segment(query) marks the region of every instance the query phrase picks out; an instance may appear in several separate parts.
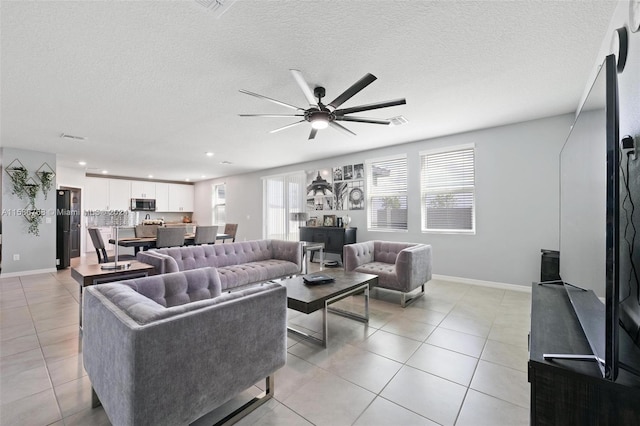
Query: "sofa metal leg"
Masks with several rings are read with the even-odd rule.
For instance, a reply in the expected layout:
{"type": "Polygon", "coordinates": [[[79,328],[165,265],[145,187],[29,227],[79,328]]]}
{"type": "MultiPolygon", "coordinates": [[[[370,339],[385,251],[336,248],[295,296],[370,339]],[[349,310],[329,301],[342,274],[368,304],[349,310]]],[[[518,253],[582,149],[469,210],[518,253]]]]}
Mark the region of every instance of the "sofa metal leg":
{"type": "Polygon", "coordinates": [[[91,387],[91,406],[92,408],[96,408],[100,406],[101,404],[101,402],[95,391],[93,387],[91,387]]]}
{"type": "Polygon", "coordinates": [[[417,299],[425,294],[425,286],[423,283],[421,286],[421,291],[412,297],[408,299],[405,297],[410,293],[401,293],[401,307],[404,308],[413,302],[417,299]]]}
{"type": "Polygon", "coordinates": [[[265,390],[260,394],[219,421],[213,426],[232,425],[236,423],[273,397],[274,391],[274,375],[266,376],[265,383],[265,390]]]}

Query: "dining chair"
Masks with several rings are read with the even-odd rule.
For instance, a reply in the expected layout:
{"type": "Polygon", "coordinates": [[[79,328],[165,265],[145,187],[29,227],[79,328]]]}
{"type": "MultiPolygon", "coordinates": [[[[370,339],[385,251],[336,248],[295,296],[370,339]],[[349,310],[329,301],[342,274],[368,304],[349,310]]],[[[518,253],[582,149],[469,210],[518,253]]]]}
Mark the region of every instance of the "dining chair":
{"type": "Polygon", "coordinates": [[[183,246],[185,238],[185,227],[159,227],[157,230],[156,248],[169,247],[183,246]]]}
{"type": "MultiPolygon", "coordinates": [[[[107,254],[105,245],[100,232],[98,228],[88,228],[88,231],[96,251],[98,262],[99,264],[111,262],[115,261],[115,257],[109,258],[107,254]]],[[[118,256],[118,261],[131,260],[135,260],[136,256],[123,254],[118,256]]]]}
{"type": "Polygon", "coordinates": [[[140,238],[155,238],[157,235],[157,230],[161,225],[135,225],[135,237],[140,238]]]}
{"type": "MultiPolygon", "coordinates": [[[[229,223],[225,224],[224,232],[222,233],[229,235],[229,238],[231,238],[233,243],[234,242],[235,242],[236,235],[238,224],[232,224],[229,223]]],[[[223,243],[227,240],[223,239],[223,243]]]]}
{"type": "Polygon", "coordinates": [[[194,245],[209,244],[215,244],[216,239],[217,235],[218,226],[196,226],[194,242],[194,245]]]}

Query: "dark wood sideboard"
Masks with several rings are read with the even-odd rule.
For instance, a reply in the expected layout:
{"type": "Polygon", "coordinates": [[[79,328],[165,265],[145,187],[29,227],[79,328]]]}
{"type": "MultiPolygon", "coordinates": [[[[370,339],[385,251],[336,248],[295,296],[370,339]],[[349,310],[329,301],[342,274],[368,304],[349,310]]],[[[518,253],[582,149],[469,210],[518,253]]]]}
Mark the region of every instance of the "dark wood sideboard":
{"type": "MultiPolygon", "coordinates": [[[[557,360],[544,360],[543,353],[562,354],[591,354],[591,350],[563,286],[559,285],[540,285],[534,283],[532,289],[532,304],[528,372],[531,389],[531,425],[640,425],[640,378],[620,368],[618,378],[615,383],[604,379],[595,363],[586,361],[557,360]]],[[[638,351],[626,334],[624,330],[620,328],[621,343],[619,349],[620,361],[639,368],[638,351]]]]}
{"type": "MultiPolygon", "coordinates": [[[[346,228],[340,227],[300,227],[300,241],[320,242],[325,244],[324,251],[326,253],[330,253],[339,254],[342,261],[343,246],[347,244],[351,244],[356,242],[356,234],[357,228],[353,227],[346,228]]],[[[312,252],[312,260],[316,252],[312,252]]]]}

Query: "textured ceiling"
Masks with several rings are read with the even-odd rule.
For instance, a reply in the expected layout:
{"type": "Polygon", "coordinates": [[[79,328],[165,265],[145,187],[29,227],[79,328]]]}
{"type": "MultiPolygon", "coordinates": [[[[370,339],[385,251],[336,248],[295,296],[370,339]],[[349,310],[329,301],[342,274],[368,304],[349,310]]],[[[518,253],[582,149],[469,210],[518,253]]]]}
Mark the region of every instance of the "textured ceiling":
{"type": "Polygon", "coordinates": [[[78,160],[85,160],[90,174],[106,170],[115,175],[193,181],[251,171],[575,111],[587,81],[616,3],[608,1],[277,1],[239,0],[219,19],[194,1],[1,1],[1,77],[0,142],[2,146],[58,153],[58,164],[76,168],[78,160]],[[403,115],[410,123],[400,126],[348,123],[344,124],[358,135],[352,138],[330,128],[319,132],[314,141],[308,141],[308,123],[270,135],[268,131],[296,121],[288,118],[242,118],[239,113],[290,113],[289,109],[237,92],[244,89],[304,107],[305,99],[288,70],[300,69],[311,86],[324,85],[328,102],[368,72],[379,78],[342,107],[406,97],[407,105],[356,114],[380,119],[403,115]],[[87,137],[86,141],[62,139],[60,133],[87,137]]]}

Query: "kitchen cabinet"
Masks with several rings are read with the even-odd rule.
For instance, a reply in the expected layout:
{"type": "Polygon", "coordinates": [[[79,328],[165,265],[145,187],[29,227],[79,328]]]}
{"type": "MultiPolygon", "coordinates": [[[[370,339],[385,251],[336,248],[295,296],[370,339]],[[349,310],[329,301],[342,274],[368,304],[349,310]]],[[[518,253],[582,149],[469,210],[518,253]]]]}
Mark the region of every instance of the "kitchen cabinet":
{"type": "Polygon", "coordinates": [[[129,210],[130,204],[131,181],[119,179],[109,179],[109,210],[129,210]]]}
{"type": "Polygon", "coordinates": [[[85,189],[84,193],[85,199],[85,210],[98,210],[102,211],[109,210],[128,210],[130,201],[130,180],[98,178],[88,177],[85,181],[85,189]]]}
{"type": "Polygon", "coordinates": [[[131,181],[131,198],[156,199],[156,182],[138,181],[131,181]]]}
{"type": "Polygon", "coordinates": [[[192,185],[170,184],[168,193],[169,197],[169,212],[193,212],[194,206],[194,188],[192,185]]]}
{"type": "Polygon", "coordinates": [[[155,188],[156,210],[158,212],[169,212],[169,184],[165,183],[156,183],[155,188]]]}

